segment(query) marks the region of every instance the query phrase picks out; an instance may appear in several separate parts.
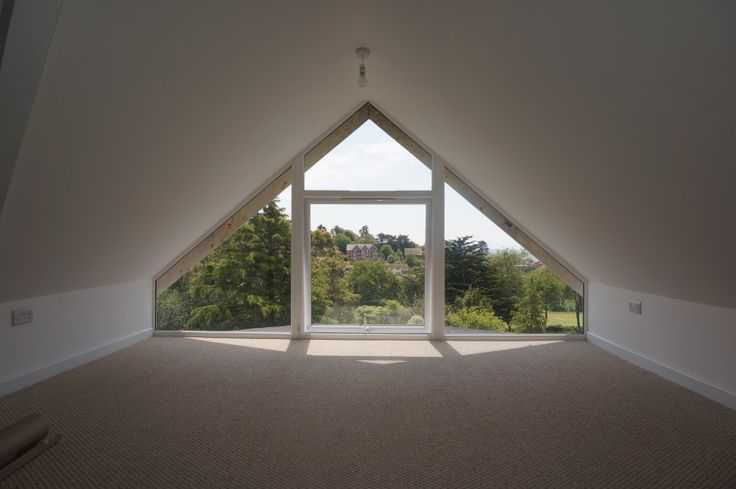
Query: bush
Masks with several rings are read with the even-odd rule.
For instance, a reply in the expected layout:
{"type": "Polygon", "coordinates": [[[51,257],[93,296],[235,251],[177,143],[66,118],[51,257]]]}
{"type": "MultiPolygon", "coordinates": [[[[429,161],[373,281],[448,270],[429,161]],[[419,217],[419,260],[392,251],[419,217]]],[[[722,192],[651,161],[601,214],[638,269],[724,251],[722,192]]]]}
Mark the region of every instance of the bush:
{"type": "Polygon", "coordinates": [[[391,323],[389,324],[405,324],[412,315],[412,312],[397,300],[385,300],[382,306],[388,309],[391,323]]]}
{"type": "Polygon", "coordinates": [[[413,315],[409,320],[406,325],[424,325],[424,319],[422,316],[418,315],[413,315]]]}
{"type": "Polygon", "coordinates": [[[447,312],[445,320],[447,325],[462,328],[489,330],[505,332],[508,326],[503,320],[496,316],[492,310],[474,306],[472,307],[463,307],[455,310],[451,309],[447,312]]]}
{"type": "MultiPolygon", "coordinates": [[[[387,300],[380,306],[368,306],[366,305],[357,307],[356,312],[356,319],[359,324],[363,324],[364,320],[368,324],[406,324],[413,317],[411,311],[404,306],[399,302],[395,300],[387,300]]],[[[416,316],[422,321],[418,324],[423,324],[423,318],[420,316],[416,316]]]]}
{"type": "Polygon", "coordinates": [[[388,322],[391,312],[388,308],[381,306],[359,306],[356,311],[358,318],[360,324],[389,324],[388,322]]]}

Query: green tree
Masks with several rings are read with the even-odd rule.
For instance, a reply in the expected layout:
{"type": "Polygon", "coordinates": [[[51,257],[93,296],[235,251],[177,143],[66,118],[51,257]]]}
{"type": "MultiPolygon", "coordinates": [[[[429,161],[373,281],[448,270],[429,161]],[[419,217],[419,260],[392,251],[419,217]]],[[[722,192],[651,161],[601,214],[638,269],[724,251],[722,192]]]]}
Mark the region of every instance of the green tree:
{"type": "Polygon", "coordinates": [[[394,253],[394,249],[392,248],[390,244],[384,244],[380,247],[379,251],[384,258],[384,259],[388,259],[388,257],[394,253]]]}
{"type": "Polygon", "coordinates": [[[529,272],[529,277],[533,276],[538,284],[541,291],[544,305],[545,326],[548,319],[548,312],[554,310],[560,310],[562,306],[562,301],[565,290],[565,285],[560,278],[545,266],[529,272]]]}
{"type": "Polygon", "coordinates": [[[421,261],[417,256],[411,255],[407,256],[406,257],[406,262],[409,267],[412,268],[419,266],[421,263],[421,261]]]}
{"type": "Polygon", "coordinates": [[[367,244],[375,244],[375,239],[371,233],[370,233],[367,225],[360,228],[359,233],[357,240],[358,243],[367,244]]]}
{"type": "Polygon", "coordinates": [[[398,299],[400,292],[400,285],[396,276],[391,271],[383,261],[361,260],[355,263],[352,269],[347,275],[347,283],[350,291],[358,296],[360,305],[381,305],[385,300],[392,299],[398,299]]]}
{"type": "Polygon", "coordinates": [[[505,331],[509,329],[507,323],[495,315],[490,299],[484,296],[479,289],[471,287],[464,294],[456,303],[456,305],[448,307],[445,320],[446,324],[456,327],[501,331],[505,331]]]}
{"type": "Polygon", "coordinates": [[[383,233],[378,233],[376,236],[376,245],[381,246],[385,244],[387,244],[392,245],[394,237],[392,235],[383,233]]]}
{"type": "Polygon", "coordinates": [[[323,257],[335,253],[336,249],[335,242],[332,235],[322,226],[319,226],[318,229],[311,232],[311,252],[313,257],[323,257]]]}
{"type": "Polygon", "coordinates": [[[528,333],[538,333],[543,332],[546,325],[545,310],[545,306],[542,287],[535,275],[530,273],[525,278],[523,289],[523,293],[517,305],[513,320],[516,331],[528,333]]]}
{"type": "Polygon", "coordinates": [[[407,235],[397,235],[396,238],[396,247],[401,253],[403,255],[406,248],[419,246],[411,240],[409,238],[407,235]]]}
{"type": "Polygon", "coordinates": [[[281,325],[290,323],[290,247],[291,223],[275,199],[245,224],[188,274],[187,296],[192,308],[185,325],[186,329],[237,329],[281,325]]]}
{"type": "Polygon", "coordinates": [[[173,329],[171,330],[183,329],[187,322],[191,311],[191,306],[185,291],[188,286],[185,276],[170,287],[158,296],[156,302],[156,324],[158,329],[173,329]]]}
{"type": "Polygon", "coordinates": [[[507,324],[511,322],[514,310],[522,294],[524,275],[518,266],[531,261],[526,251],[510,249],[491,251],[487,256],[487,261],[489,277],[485,284],[487,288],[485,292],[492,300],[495,314],[504,320],[507,324]]]}
{"type": "Polygon", "coordinates": [[[424,267],[412,267],[408,272],[400,275],[402,296],[403,303],[409,306],[417,306],[422,305],[424,301],[425,283],[425,272],[424,267]]]}
{"type": "Polygon", "coordinates": [[[330,296],[330,269],[322,260],[314,259],[311,266],[311,309],[312,321],[319,323],[323,320],[323,317],[328,308],[334,305],[334,302],[330,296]]]}
{"type": "Polygon", "coordinates": [[[346,253],[347,245],[355,241],[347,235],[343,233],[339,233],[334,235],[334,242],[336,247],[343,253],[346,253]]]}
{"type": "Polygon", "coordinates": [[[568,285],[566,285],[563,295],[564,299],[572,302],[576,316],[576,331],[581,334],[583,331],[581,320],[581,315],[583,307],[583,297],[568,285]]]}
{"type": "Polygon", "coordinates": [[[395,250],[399,251],[403,256],[405,248],[415,247],[419,247],[416,243],[409,239],[408,235],[400,235],[396,236],[390,234],[378,233],[375,242],[378,245],[388,244],[395,250]]]}
{"type": "Polygon", "coordinates": [[[347,244],[357,242],[357,235],[353,231],[346,229],[342,228],[339,226],[334,226],[330,232],[333,236],[336,247],[343,253],[347,252],[346,251],[347,244]]]}
{"type": "Polygon", "coordinates": [[[489,270],[487,261],[482,249],[469,235],[445,242],[445,295],[447,304],[454,304],[465,292],[470,287],[482,288],[488,278],[489,270]]]}
{"type": "Polygon", "coordinates": [[[343,234],[346,235],[353,243],[357,238],[357,234],[352,231],[348,229],[341,228],[341,227],[336,225],[332,228],[331,232],[334,236],[339,234],[343,234]]]}
{"type": "Polygon", "coordinates": [[[338,253],[312,261],[312,320],[318,323],[343,322],[352,322],[351,306],[358,304],[359,297],[351,292],[346,282],[345,269],[348,262],[338,253]]]}
{"type": "Polygon", "coordinates": [[[470,287],[457,302],[458,306],[464,308],[473,308],[492,309],[492,303],[490,299],[482,294],[480,290],[474,287],[470,287]]]}
{"type": "Polygon", "coordinates": [[[387,257],[387,261],[390,263],[400,263],[404,262],[404,257],[398,250],[387,257]]]}

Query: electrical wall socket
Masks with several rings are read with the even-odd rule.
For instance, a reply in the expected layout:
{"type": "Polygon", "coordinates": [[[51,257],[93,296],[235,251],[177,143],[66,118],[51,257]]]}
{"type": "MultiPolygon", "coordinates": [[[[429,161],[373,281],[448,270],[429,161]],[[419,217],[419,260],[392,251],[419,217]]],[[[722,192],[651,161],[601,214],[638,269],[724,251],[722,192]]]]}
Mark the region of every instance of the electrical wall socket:
{"type": "Polygon", "coordinates": [[[12,326],[16,326],[33,322],[33,308],[24,308],[22,309],[17,309],[12,311],[12,326]]]}
{"type": "Polygon", "coordinates": [[[641,315],[642,313],[642,303],[639,301],[634,300],[630,300],[628,303],[628,309],[631,314],[641,315]]]}

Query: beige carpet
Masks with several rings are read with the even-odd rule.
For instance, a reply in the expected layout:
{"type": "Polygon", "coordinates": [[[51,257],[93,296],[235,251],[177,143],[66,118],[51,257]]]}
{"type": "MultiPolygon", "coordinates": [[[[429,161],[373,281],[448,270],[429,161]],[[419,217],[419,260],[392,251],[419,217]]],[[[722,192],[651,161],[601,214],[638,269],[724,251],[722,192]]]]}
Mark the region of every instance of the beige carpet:
{"type": "Polygon", "coordinates": [[[0,484],[4,487],[142,488],[227,487],[268,488],[486,488],[490,487],[631,488],[736,488],[736,412],[647,373],[584,342],[365,342],[154,338],[0,399],[0,425],[5,425],[33,412],[43,413],[63,436],[60,444],[0,484]]]}

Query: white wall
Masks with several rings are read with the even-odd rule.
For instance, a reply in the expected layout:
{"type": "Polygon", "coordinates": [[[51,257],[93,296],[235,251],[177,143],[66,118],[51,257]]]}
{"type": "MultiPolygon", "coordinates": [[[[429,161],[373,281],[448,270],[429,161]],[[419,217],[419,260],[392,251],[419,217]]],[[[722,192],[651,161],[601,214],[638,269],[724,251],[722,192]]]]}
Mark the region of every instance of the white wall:
{"type": "Polygon", "coordinates": [[[592,282],[589,286],[589,320],[588,339],[593,343],[619,356],[715,400],[736,408],[736,309],[723,308],[647,294],[592,282]],[[642,302],[642,316],[628,313],[628,300],[638,300],[642,302]]]}
{"type": "Polygon", "coordinates": [[[123,347],[149,337],[152,333],[152,281],[144,280],[21,300],[0,304],[0,395],[15,390],[123,347]],[[34,312],[34,323],[12,327],[11,322],[11,310],[23,307],[32,307],[34,312]]]}

